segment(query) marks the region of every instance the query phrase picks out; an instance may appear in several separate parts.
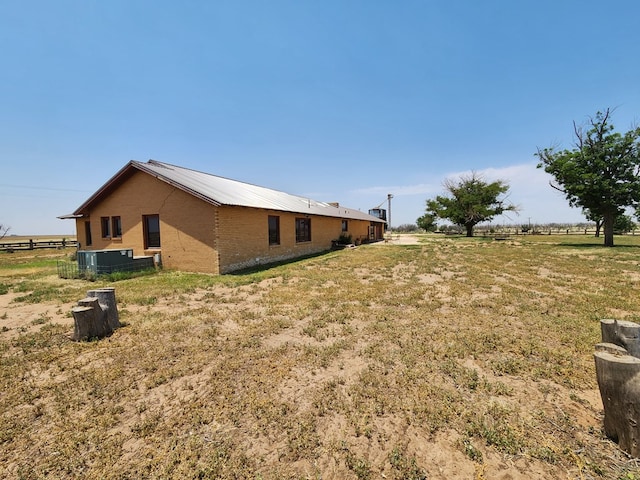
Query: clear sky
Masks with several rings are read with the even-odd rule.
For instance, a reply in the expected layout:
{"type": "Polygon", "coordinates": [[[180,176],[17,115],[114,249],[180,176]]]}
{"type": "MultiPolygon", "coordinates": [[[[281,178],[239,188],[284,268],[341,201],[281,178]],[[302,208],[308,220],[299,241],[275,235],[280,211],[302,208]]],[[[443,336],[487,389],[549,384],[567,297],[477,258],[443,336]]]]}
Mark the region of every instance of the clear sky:
{"type": "Polygon", "coordinates": [[[426,199],[442,193],[445,178],[473,170],[511,184],[510,200],[521,207],[520,216],[498,217],[493,223],[535,223],[583,221],[580,210],[569,208],[562,195],[549,188],[547,174],[535,168],[537,147],[572,146],[573,121],[580,123],[606,107],[616,108],[613,121],[619,131],[629,130],[640,117],[640,64],[638,60],[640,4],[637,0],[401,0],[244,1],[82,0],[30,1],[0,0],[0,224],[9,225],[16,235],[74,234],[74,222],[55,218],[74,210],[130,160],[153,159],[363,210],[386,204],[387,193],[393,194],[391,224],[413,223],[424,211],[426,199]]]}

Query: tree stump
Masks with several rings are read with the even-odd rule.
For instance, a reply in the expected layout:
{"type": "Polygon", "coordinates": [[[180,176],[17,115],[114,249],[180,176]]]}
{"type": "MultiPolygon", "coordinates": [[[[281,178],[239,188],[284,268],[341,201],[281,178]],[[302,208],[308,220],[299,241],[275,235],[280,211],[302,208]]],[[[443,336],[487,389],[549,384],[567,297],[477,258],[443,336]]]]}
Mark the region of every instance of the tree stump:
{"type": "Polygon", "coordinates": [[[620,448],[634,457],[640,457],[640,358],[636,355],[630,354],[640,352],[640,325],[631,322],[602,319],[601,324],[603,343],[596,344],[594,357],[598,384],[604,408],[604,429],[606,435],[619,444],[620,448]]]}
{"type": "Polygon", "coordinates": [[[110,327],[114,330],[120,327],[119,317],[115,295],[115,287],[107,287],[104,288],[87,291],[87,297],[96,297],[101,305],[106,308],[107,320],[110,327]]]}
{"type": "Polygon", "coordinates": [[[74,318],[74,332],[72,338],[76,341],[88,340],[92,338],[102,338],[111,334],[117,328],[121,326],[119,320],[115,297],[115,289],[111,288],[99,289],[87,291],[87,297],[78,301],[78,305],[71,310],[74,318]]]}
{"type": "Polygon", "coordinates": [[[640,358],[640,325],[636,323],[628,321],[621,321],[613,319],[601,319],[601,331],[603,343],[611,343],[623,347],[632,357],[640,358]]]}

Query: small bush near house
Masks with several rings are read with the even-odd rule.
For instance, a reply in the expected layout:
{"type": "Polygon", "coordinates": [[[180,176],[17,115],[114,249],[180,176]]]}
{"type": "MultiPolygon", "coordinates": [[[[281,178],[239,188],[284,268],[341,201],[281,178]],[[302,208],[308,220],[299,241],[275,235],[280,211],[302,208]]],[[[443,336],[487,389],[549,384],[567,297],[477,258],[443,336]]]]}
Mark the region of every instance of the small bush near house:
{"type": "Polygon", "coordinates": [[[348,234],[342,233],[338,239],[335,242],[340,245],[347,245],[352,244],[352,236],[348,234]]]}

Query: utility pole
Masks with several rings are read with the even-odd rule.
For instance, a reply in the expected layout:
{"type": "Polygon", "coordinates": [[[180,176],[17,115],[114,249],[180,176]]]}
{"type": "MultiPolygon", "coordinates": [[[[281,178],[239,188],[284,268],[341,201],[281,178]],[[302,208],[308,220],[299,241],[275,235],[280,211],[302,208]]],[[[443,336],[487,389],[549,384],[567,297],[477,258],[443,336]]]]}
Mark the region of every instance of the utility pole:
{"type": "Polygon", "coordinates": [[[388,215],[387,219],[388,223],[388,229],[391,230],[391,200],[393,197],[392,193],[387,195],[388,203],[388,215]]]}

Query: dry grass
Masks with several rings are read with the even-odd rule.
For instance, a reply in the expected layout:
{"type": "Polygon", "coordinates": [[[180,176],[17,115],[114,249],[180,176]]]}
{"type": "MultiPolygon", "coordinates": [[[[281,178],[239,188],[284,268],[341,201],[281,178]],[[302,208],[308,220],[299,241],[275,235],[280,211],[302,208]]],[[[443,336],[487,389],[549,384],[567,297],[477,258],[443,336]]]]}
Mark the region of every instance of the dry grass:
{"type": "Polygon", "coordinates": [[[619,248],[605,249],[592,238],[564,236],[521,237],[517,242],[425,236],[419,245],[371,245],[336,252],[256,272],[218,277],[172,272],[114,282],[124,327],[105,340],[87,343],[70,342],[70,307],[89,289],[105,284],[58,280],[55,276],[55,253],[0,255],[0,478],[313,478],[334,479],[554,478],[639,480],[638,466],[602,435],[602,413],[592,358],[594,344],[599,341],[599,318],[638,320],[640,238],[618,238],[619,248]]]}

